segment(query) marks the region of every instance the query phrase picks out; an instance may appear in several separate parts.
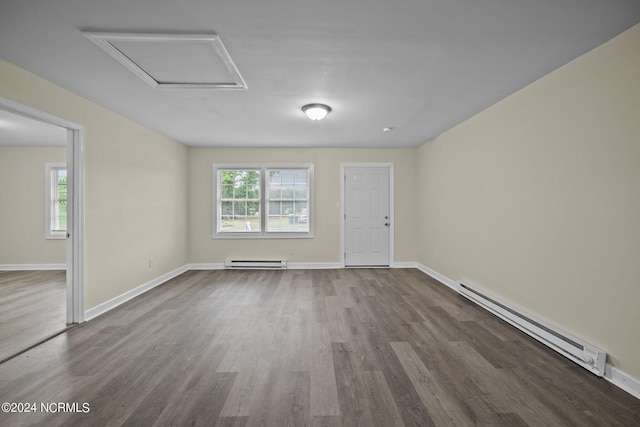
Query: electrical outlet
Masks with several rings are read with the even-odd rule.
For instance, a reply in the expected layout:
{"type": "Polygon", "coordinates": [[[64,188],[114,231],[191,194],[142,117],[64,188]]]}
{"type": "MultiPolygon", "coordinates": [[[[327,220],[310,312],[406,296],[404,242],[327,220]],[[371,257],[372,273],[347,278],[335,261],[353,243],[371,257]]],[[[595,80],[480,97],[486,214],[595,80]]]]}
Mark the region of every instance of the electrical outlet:
{"type": "Polygon", "coordinates": [[[148,261],[148,267],[151,268],[153,267],[153,264],[154,260],[151,256],[148,261]]]}

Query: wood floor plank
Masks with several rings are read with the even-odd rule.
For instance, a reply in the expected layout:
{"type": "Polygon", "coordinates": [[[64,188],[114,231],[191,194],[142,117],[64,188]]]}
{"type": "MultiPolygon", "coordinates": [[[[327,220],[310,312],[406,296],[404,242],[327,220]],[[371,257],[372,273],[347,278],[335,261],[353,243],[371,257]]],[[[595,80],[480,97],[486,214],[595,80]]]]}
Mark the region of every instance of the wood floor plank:
{"type": "Polygon", "coordinates": [[[332,351],[336,376],[336,380],[340,406],[340,412],[343,424],[347,426],[369,426],[373,425],[373,421],[365,385],[361,377],[361,373],[356,370],[352,362],[353,353],[349,344],[341,342],[332,343],[332,351]]]}
{"type": "Polygon", "coordinates": [[[390,344],[393,340],[386,336],[382,330],[378,330],[373,334],[378,337],[378,342],[374,344],[385,378],[393,396],[404,423],[408,426],[430,426],[435,425],[432,418],[423,404],[410,379],[400,363],[390,344]]]}
{"type": "MultiPolygon", "coordinates": [[[[210,425],[219,418],[223,406],[230,391],[237,374],[227,372],[219,373],[207,370],[207,375],[203,376],[192,388],[182,389],[175,398],[180,403],[176,404],[167,404],[158,416],[154,425],[158,426],[173,425],[205,426],[210,425]]],[[[151,415],[150,419],[155,418],[151,415]]]]}
{"type": "Polygon", "coordinates": [[[475,424],[475,420],[467,417],[465,413],[461,411],[457,401],[453,397],[446,389],[440,386],[436,379],[426,368],[409,343],[403,342],[391,342],[391,346],[415,388],[422,401],[433,420],[436,425],[445,425],[470,426],[475,424]]]}
{"type": "Polygon", "coordinates": [[[214,423],[205,425],[214,425],[217,427],[245,427],[249,419],[248,417],[221,417],[214,423]]]}
{"type": "Polygon", "coordinates": [[[311,416],[336,416],[340,415],[339,401],[331,345],[331,334],[327,323],[315,323],[313,330],[313,334],[311,355],[312,361],[311,365],[310,390],[310,410],[311,416]]]}
{"type": "Polygon", "coordinates": [[[300,309],[290,315],[282,316],[276,327],[276,331],[271,342],[268,344],[278,352],[278,357],[275,361],[282,370],[295,371],[310,371],[311,367],[311,353],[312,331],[313,322],[310,309],[300,309]]]}
{"type": "Polygon", "coordinates": [[[385,427],[404,426],[401,415],[399,413],[396,405],[383,373],[380,371],[365,371],[363,374],[364,385],[370,405],[372,417],[373,426],[385,427]]]}
{"type": "Polygon", "coordinates": [[[310,380],[308,372],[279,371],[274,376],[268,387],[263,388],[263,395],[258,398],[253,397],[248,422],[248,426],[299,426],[308,424],[309,416],[309,406],[310,380]]]}
{"type": "Polygon", "coordinates": [[[261,365],[255,369],[245,370],[239,372],[230,391],[220,414],[221,417],[241,417],[249,415],[252,399],[257,399],[263,395],[263,390],[267,382],[270,371],[267,366],[261,365]]]}
{"type": "Polygon", "coordinates": [[[340,416],[311,416],[310,427],[342,427],[342,422],[340,416]]]}
{"type": "Polygon", "coordinates": [[[354,358],[353,362],[359,371],[364,371],[381,370],[382,368],[376,345],[381,341],[376,335],[376,331],[369,322],[360,322],[358,316],[353,308],[346,308],[344,311],[344,317],[347,333],[347,340],[351,345],[354,352],[358,357],[354,358]]]}
{"type": "Polygon", "coordinates": [[[331,332],[332,342],[347,342],[347,332],[343,312],[345,307],[349,307],[345,297],[339,296],[325,296],[324,299],[326,307],[327,317],[331,332]]]}

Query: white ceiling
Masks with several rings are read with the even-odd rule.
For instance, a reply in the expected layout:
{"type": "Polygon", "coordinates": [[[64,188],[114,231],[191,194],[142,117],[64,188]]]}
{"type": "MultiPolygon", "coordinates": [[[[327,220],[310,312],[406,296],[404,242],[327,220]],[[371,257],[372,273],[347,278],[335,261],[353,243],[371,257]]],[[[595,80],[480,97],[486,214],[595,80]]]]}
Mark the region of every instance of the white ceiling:
{"type": "Polygon", "coordinates": [[[326,0],[321,2],[301,0],[135,0],[31,0],[3,0],[0,9],[0,56],[65,88],[190,146],[292,147],[415,147],[640,22],[640,0],[326,0]],[[247,84],[248,90],[157,90],[147,84],[84,36],[82,31],[218,34],[247,84]],[[301,113],[302,104],[322,101],[334,109],[322,122],[312,122],[301,113]],[[392,132],[382,132],[384,127],[394,127],[392,132]]]}

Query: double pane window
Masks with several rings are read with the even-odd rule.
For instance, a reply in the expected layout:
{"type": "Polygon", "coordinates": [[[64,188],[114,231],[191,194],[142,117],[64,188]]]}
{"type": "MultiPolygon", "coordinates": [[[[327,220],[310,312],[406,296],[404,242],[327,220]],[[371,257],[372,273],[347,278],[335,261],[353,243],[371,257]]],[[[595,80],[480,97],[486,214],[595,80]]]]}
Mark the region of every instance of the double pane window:
{"type": "Polygon", "coordinates": [[[312,237],[311,195],[312,191],[313,165],[250,165],[238,166],[214,165],[215,200],[214,213],[214,237],[312,237]]]}

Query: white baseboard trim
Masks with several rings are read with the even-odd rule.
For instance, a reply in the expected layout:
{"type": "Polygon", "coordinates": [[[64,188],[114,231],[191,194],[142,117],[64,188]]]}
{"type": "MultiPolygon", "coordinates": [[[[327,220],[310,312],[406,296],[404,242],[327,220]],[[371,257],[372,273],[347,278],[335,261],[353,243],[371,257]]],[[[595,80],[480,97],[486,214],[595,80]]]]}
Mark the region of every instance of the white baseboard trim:
{"type": "MultiPolygon", "coordinates": [[[[293,263],[287,262],[287,269],[333,269],[342,268],[340,263],[293,263]]],[[[186,265],[188,270],[218,270],[225,269],[224,263],[194,263],[186,265]]]]}
{"type": "Polygon", "coordinates": [[[66,270],[67,266],[64,262],[63,264],[0,264],[0,271],[28,271],[51,270],[66,270]]]}
{"type": "Polygon", "coordinates": [[[627,392],[632,395],[638,399],[640,399],[640,380],[608,364],[607,364],[605,369],[605,373],[604,378],[616,386],[627,392]]]}
{"type": "Polygon", "coordinates": [[[225,267],[224,263],[191,263],[193,264],[188,264],[186,267],[187,270],[220,270],[225,269],[225,267]]]}
{"type": "Polygon", "coordinates": [[[287,268],[290,269],[338,269],[342,268],[341,263],[331,263],[327,262],[323,263],[293,263],[287,262],[287,268]]]}
{"type": "MultiPolygon", "coordinates": [[[[310,263],[297,263],[287,262],[287,269],[339,269],[344,268],[342,264],[338,262],[310,263]]],[[[225,269],[224,263],[193,263],[186,266],[187,270],[216,270],[225,269]]],[[[417,262],[397,262],[392,265],[392,268],[417,268],[417,262]]]]}
{"type": "Polygon", "coordinates": [[[417,263],[415,262],[394,262],[391,266],[391,268],[417,268],[417,263]]]}
{"type": "MultiPolygon", "coordinates": [[[[606,363],[604,378],[616,386],[637,398],[640,399],[640,380],[606,363]]],[[[422,264],[418,263],[417,268],[424,273],[440,282],[446,286],[458,292],[459,292],[459,284],[451,279],[427,267],[422,264]]]]}
{"type": "Polygon", "coordinates": [[[419,270],[457,292],[459,292],[459,284],[445,276],[433,270],[422,264],[418,263],[416,266],[419,270]]]}
{"type": "Polygon", "coordinates": [[[109,300],[90,309],[85,311],[85,322],[107,312],[120,305],[150,290],[187,271],[188,270],[187,266],[183,266],[150,281],[109,300]]]}

